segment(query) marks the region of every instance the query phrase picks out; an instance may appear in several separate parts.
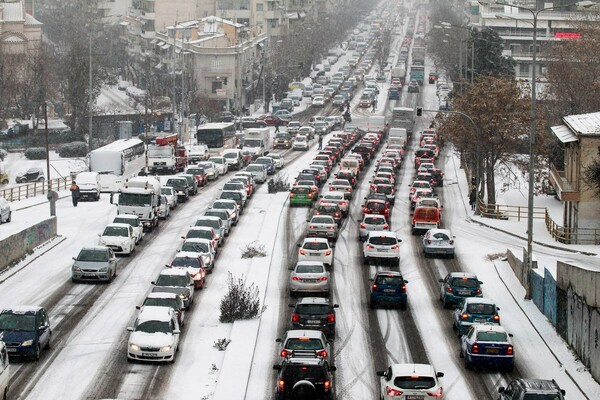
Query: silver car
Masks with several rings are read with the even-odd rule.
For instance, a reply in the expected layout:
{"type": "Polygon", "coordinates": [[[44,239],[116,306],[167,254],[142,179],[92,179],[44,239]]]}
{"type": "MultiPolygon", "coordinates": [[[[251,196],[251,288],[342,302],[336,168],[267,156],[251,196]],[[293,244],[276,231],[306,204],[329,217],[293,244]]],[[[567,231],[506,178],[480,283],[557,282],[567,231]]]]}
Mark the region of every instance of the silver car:
{"type": "Polygon", "coordinates": [[[349,201],[345,197],[344,192],[332,191],[322,193],[324,194],[320,196],[321,198],[320,203],[333,203],[337,204],[340,210],[344,216],[348,215],[349,207],[349,201]]]}
{"type": "Polygon", "coordinates": [[[72,268],[72,282],[91,281],[111,281],[117,274],[118,261],[112,249],[105,246],[91,246],[82,248],[77,257],[73,257],[74,262],[72,268]]]}
{"type": "Polygon", "coordinates": [[[207,179],[210,180],[214,180],[218,178],[219,174],[217,167],[213,161],[202,161],[204,162],[199,162],[197,165],[198,167],[204,169],[204,170],[207,175],[207,179]]]}
{"type": "Polygon", "coordinates": [[[329,297],[330,289],[330,274],[327,270],[324,263],[315,261],[299,261],[296,265],[290,275],[290,295],[294,296],[299,293],[322,293],[329,297]]]}
{"type": "Polygon", "coordinates": [[[370,231],[389,231],[389,225],[386,220],[385,216],[378,214],[365,214],[359,226],[359,238],[362,242],[366,239],[370,231]]]}
{"type": "Polygon", "coordinates": [[[449,229],[429,229],[422,238],[423,250],[425,257],[437,255],[447,256],[454,259],[455,249],[454,237],[449,229]]]}
{"type": "Polygon", "coordinates": [[[202,257],[202,261],[204,266],[208,272],[212,272],[216,255],[216,250],[213,246],[212,240],[207,239],[195,238],[185,239],[179,251],[182,252],[194,253],[198,253],[202,257]]]}
{"type": "MultiPolygon", "coordinates": [[[[230,234],[233,223],[228,210],[209,209],[205,211],[204,216],[215,217],[220,218],[222,222],[222,228],[224,232],[224,236],[228,236],[230,234]]],[[[214,222],[210,225],[216,225],[214,222]]]]}
{"type": "Polygon", "coordinates": [[[307,233],[307,237],[322,237],[330,239],[336,241],[338,237],[338,227],[335,221],[332,216],[326,215],[315,215],[309,220],[307,220],[308,224],[307,233]]]}
{"type": "Polygon", "coordinates": [[[213,209],[219,209],[223,210],[223,209],[228,211],[233,222],[233,225],[237,225],[239,218],[240,208],[235,200],[225,199],[219,199],[214,201],[211,207],[213,209]]]}
{"type": "Polygon", "coordinates": [[[251,173],[254,180],[258,183],[262,183],[266,182],[267,178],[267,170],[265,165],[259,164],[251,164],[246,167],[246,171],[251,173]]]}

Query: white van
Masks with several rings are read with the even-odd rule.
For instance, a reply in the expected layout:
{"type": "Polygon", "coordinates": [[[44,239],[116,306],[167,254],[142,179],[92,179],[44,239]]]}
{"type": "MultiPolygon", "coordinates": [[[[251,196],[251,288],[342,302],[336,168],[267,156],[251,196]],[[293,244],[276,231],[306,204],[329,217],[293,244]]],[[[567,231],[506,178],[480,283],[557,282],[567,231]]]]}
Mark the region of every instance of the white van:
{"type": "Polygon", "coordinates": [[[100,199],[101,184],[100,179],[100,175],[96,172],[82,172],[76,175],[75,180],[80,190],[80,200],[86,199],[90,199],[96,201],[100,199]]]}
{"type": "Polygon", "coordinates": [[[360,169],[360,165],[358,160],[357,159],[349,158],[343,158],[340,162],[340,169],[349,169],[353,171],[354,171],[355,175],[359,177],[360,169]]]}
{"type": "Polygon", "coordinates": [[[9,362],[7,350],[4,342],[0,341],[0,399],[7,399],[10,383],[10,377],[9,362]]]}

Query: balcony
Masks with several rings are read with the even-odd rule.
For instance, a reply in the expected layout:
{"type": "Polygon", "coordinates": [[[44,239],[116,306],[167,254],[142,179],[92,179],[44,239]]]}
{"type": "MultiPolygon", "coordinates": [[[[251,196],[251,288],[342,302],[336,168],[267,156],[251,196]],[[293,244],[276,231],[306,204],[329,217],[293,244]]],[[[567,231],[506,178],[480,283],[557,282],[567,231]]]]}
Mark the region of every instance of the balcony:
{"type": "Polygon", "coordinates": [[[549,179],[556,192],[559,199],[564,202],[569,201],[576,202],[580,201],[580,194],[577,188],[577,184],[568,181],[564,171],[560,171],[552,164],[551,166],[549,179]]]}

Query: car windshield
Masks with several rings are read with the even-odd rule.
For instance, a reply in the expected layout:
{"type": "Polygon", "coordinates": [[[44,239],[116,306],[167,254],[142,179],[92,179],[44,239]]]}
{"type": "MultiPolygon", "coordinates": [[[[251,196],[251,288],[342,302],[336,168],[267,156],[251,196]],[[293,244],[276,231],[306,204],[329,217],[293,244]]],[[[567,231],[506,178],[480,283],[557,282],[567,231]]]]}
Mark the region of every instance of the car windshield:
{"type": "Polygon", "coordinates": [[[161,187],[161,194],[166,195],[172,195],[173,193],[173,189],[171,188],[167,188],[163,187],[162,189],[161,187]]]}
{"type": "Polygon", "coordinates": [[[562,396],[556,393],[527,393],[523,395],[523,400],[563,400],[562,396]]]}
{"type": "Polygon", "coordinates": [[[198,268],[202,267],[198,258],[192,257],[177,257],[172,261],[171,266],[176,267],[185,267],[198,268]]]}
{"type": "Polygon", "coordinates": [[[119,195],[119,205],[126,206],[149,206],[151,203],[151,196],[146,194],[121,193],[119,195]]]}
{"type": "MultiPolygon", "coordinates": [[[[212,234],[210,231],[206,230],[197,230],[193,229],[187,232],[186,238],[194,238],[207,239],[212,240],[212,234]]],[[[199,226],[198,222],[197,221],[196,226],[199,226]]],[[[208,226],[204,224],[205,225],[200,225],[201,226],[208,226]]]]}
{"type": "Polygon", "coordinates": [[[325,375],[322,367],[318,366],[306,365],[288,365],[284,371],[283,376],[287,381],[296,382],[306,380],[313,382],[321,382],[325,380],[325,375]]]}
{"type": "Polygon", "coordinates": [[[327,250],[329,247],[327,243],[323,242],[306,242],[303,247],[304,249],[311,250],[327,250]]]}
{"type": "MultiPolygon", "coordinates": [[[[195,226],[204,227],[209,227],[217,229],[221,227],[218,220],[210,220],[206,219],[208,220],[197,220],[195,226]]],[[[219,216],[217,215],[206,215],[209,216],[219,216]]]]}
{"type": "Polygon", "coordinates": [[[200,163],[197,165],[203,169],[213,169],[213,167],[212,163],[200,163]]]}
{"type": "Polygon", "coordinates": [[[432,235],[432,238],[439,240],[443,240],[448,241],[449,239],[448,235],[442,232],[437,232],[432,235]]]}
{"type": "Polygon", "coordinates": [[[247,167],[247,171],[254,172],[263,172],[264,170],[265,169],[261,166],[257,165],[251,165],[247,167]]]}
{"type": "Polygon", "coordinates": [[[227,183],[223,186],[223,190],[244,190],[244,185],[241,183],[227,183]]]}
{"type": "Polygon", "coordinates": [[[467,312],[471,314],[490,315],[494,315],[496,310],[496,308],[493,304],[479,303],[472,303],[467,305],[467,312]]]}
{"type": "MultiPolygon", "coordinates": [[[[228,217],[228,212],[225,210],[207,210],[204,215],[207,216],[212,216],[217,217],[224,221],[228,220],[229,216],[228,217]]],[[[211,227],[216,228],[218,224],[218,221],[212,221],[212,222],[214,226],[211,225],[211,227]]],[[[203,226],[207,226],[205,225],[200,225],[203,226]]]]}
{"type": "Polygon", "coordinates": [[[307,338],[294,338],[286,340],[285,348],[291,350],[319,350],[323,349],[323,345],[321,340],[317,339],[307,338]]]}
{"type": "Polygon", "coordinates": [[[120,223],[127,224],[133,227],[138,227],[139,225],[139,220],[137,219],[132,218],[120,217],[116,216],[113,222],[116,223],[120,223]]]}
{"type": "Polygon", "coordinates": [[[371,217],[365,217],[364,222],[365,224],[374,225],[383,225],[385,224],[385,220],[383,218],[371,217]]]}
{"type": "Polygon", "coordinates": [[[223,202],[219,202],[217,201],[213,203],[212,208],[217,209],[219,209],[232,210],[236,208],[236,205],[234,204],[227,203],[223,202]]]}
{"type": "Polygon", "coordinates": [[[235,159],[238,158],[238,154],[236,153],[230,152],[232,153],[226,153],[222,156],[225,158],[231,159],[235,159]]]}
{"type": "Polygon", "coordinates": [[[216,164],[223,164],[225,163],[224,159],[220,158],[211,158],[208,160],[216,164]]]}
{"type": "Polygon", "coordinates": [[[294,194],[307,194],[310,192],[310,188],[306,187],[295,187],[290,191],[294,194]]]}
{"type": "Polygon", "coordinates": [[[183,178],[181,179],[171,179],[167,180],[166,185],[166,186],[170,186],[176,188],[185,188],[187,184],[187,181],[183,178]]]}
{"type": "Polygon", "coordinates": [[[398,243],[396,238],[387,236],[373,236],[369,238],[369,242],[370,244],[381,245],[385,245],[389,246],[391,245],[395,245],[398,243]]]}
{"type": "Polygon", "coordinates": [[[269,165],[273,163],[272,159],[268,158],[260,158],[255,161],[256,164],[269,165]]]}
{"type": "Polygon", "coordinates": [[[30,332],[35,330],[35,315],[31,314],[15,313],[2,313],[0,316],[0,331],[26,331],[30,332]]]}
{"type": "Polygon", "coordinates": [[[399,286],[404,284],[402,277],[395,275],[379,275],[376,280],[375,283],[381,285],[386,285],[399,286]]]}
{"type": "Polygon", "coordinates": [[[333,224],[334,222],[332,218],[322,217],[314,217],[310,222],[313,224],[333,224]]]}
{"type": "Polygon", "coordinates": [[[296,268],[296,273],[323,273],[324,271],[323,265],[319,264],[313,264],[307,265],[303,264],[299,264],[296,268]]]}
{"type": "Polygon", "coordinates": [[[477,340],[479,341],[498,342],[505,342],[509,339],[507,339],[507,335],[505,332],[483,331],[482,332],[478,332],[477,336],[477,340]]]}
{"type": "Polygon", "coordinates": [[[242,194],[240,192],[230,191],[223,191],[220,196],[221,199],[229,199],[238,200],[242,198],[242,194]]]}
{"type": "Polygon", "coordinates": [[[109,226],[107,227],[106,227],[102,235],[103,236],[111,236],[124,237],[128,237],[129,235],[128,229],[125,227],[121,227],[109,226]]]}
{"type": "Polygon", "coordinates": [[[385,209],[385,204],[381,202],[371,202],[367,203],[367,208],[374,210],[381,210],[385,209]]]}
{"type": "Polygon", "coordinates": [[[141,323],[136,326],[135,330],[136,332],[153,333],[171,333],[170,322],[166,321],[156,321],[152,320],[150,321],[146,321],[141,323]]]}
{"type": "Polygon", "coordinates": [[[80,251],[80,252],[77,258],[78,261],[95,262],[104,262],[108,261],[109,257],[108,255],[108,251],[103,249],[84,249],[80,251]]]}
{"type": "Polygon", "coordinates": [[[179,310],[179,304],[175,298],[147,298],[144,303],[143,305],[146,306],[170,307],[176,310],[179,310]]]}
{"type": "Polygon", "coordinates": [[[479,287],[479,284],[477,280],[473,279],[454,278],[451,282],[452,286],[458,287],[471,288],[475,288],[479,287]]]}
{"type": "Polygon", "coordinates": [[[394,385],[402,389],[427,389],[431,388],[435,386],[435,378],[428,376],[399,376],[394,379],[394,385]]]}
{"type": "Polygon", "coordinates": [[[322,205],[318,207],[318,212],[327,214],[331,214],[336,212],[338,211],[338,207],[335,205],[330,205],[332,206],[326,205],[322,205]]]}
{"type": "Polygon", "coordinates": [[[188,285],[188,278],[184,275],[160,275],[156,282],[156,286],[167,286],[180,287],[184,287],[188,285]]]}
{"type": "Polygon", "coordinates": [[[301,304],[296,307],[296,311],[301,314],[308,315],[323,315],[328,314],[329,308],[329,306],[324,304],[301,304]]]}
{"type": "Polygon", "coordinates": [[[390,186],[377,186],[376,189],[377,192],[385,194],[391,194],[393,190],[394,189],[390,186]]]}
{"type": "Polygon", "coordinates": [[[209,248],[209,244],[205,242],[184,242],[184,243],[181,248],[181,251],[187,252],[204,253],[208,253],[210,249],[209,248]]]}

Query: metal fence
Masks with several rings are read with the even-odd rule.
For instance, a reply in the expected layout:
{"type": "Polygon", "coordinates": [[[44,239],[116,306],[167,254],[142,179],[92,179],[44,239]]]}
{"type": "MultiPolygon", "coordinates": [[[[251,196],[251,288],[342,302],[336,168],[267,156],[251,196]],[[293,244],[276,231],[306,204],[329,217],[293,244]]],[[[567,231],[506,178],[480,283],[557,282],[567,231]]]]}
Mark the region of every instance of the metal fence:
{"type": "Polygon", "coordinates": [[[46,195],[50,189],[57,191],[69,189],[73,178],[69,177],[65,177],[57,178],[42,182],[34,182],[7,188],[0,189],[0,195],[9,201],[17,201],[41,195],[46,195]]]}

